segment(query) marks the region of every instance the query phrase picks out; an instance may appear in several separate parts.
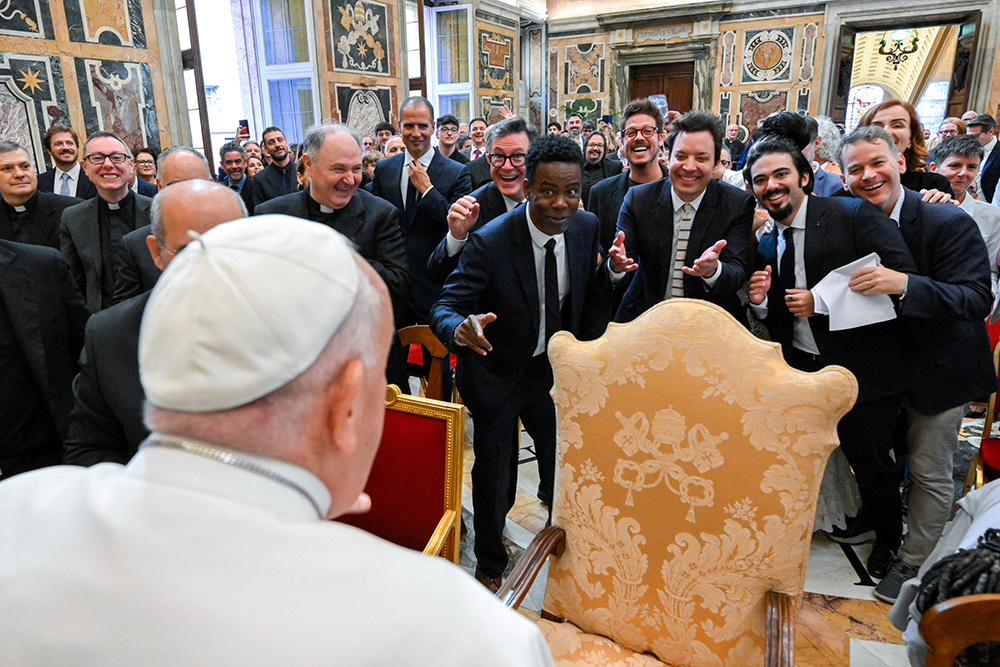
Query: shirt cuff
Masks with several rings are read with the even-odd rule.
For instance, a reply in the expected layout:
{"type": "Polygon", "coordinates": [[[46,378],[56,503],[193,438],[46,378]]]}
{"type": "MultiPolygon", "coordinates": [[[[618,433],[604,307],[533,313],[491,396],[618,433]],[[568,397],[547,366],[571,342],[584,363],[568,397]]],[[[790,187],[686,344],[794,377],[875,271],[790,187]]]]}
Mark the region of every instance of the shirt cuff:
{"type": "Polygon", "coordinates": [[[768,311],[768,299],[766,295],[761,304],[756,304],[749,302],[750,307],[751,307],[756,315],[761,319],[766,319],[768,311]]]}
{"type": "Polygon", "coordinates": [[[446,236],[446,249],[448,257],[452,257],[458,254],[462,250],[468,239],[467,235],[465,239],[455,239],[450,230],[446,236]]]}
{"type": "Polygon", "coordinates": [[[719,279],[721,275],[722,269],[722,262],[721,260],[717,262],[717,268],[712,276],[703,278],[708,287],[713,287],[719,279]]]}
{"type": "Polygon", "coordinates": [[[612,269],[609,261],[607,266],[607,270],[609,277],[613,284],[617,285],[623,278],[626,272],[617,272],[612,269]]]}

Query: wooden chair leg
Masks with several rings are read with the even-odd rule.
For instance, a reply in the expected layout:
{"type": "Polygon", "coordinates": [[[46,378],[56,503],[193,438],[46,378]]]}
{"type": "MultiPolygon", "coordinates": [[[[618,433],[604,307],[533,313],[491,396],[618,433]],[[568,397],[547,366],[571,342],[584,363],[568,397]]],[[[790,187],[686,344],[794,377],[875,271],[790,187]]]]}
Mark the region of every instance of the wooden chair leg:
{"type": "Polygon", "coordinates": [[[769,590],[766,597],[767,613],[765,667],[792,667],[794,663],[794,627],[792,607],[792,598],[788,595],[769,590]]]}
{"type": "Polygon", "coordinates": [[[966,495],[969,491],[983,486],[983,469],[980,454],[976,451],[971,459],[964,486],[962,496],[966,495]]]}

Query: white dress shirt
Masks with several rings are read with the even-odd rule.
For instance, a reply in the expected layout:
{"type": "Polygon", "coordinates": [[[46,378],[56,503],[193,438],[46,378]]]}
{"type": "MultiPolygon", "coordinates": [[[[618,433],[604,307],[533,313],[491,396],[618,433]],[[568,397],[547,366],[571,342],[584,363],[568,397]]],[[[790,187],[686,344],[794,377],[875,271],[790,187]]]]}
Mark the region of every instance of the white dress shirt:
{"type": "Polygon", "coordinates": [[[68,172],[63,172],[57,165],[54,172],[53,192],[57,195],[61,193],[63,178],[63,174],[68,174],[69,190],[69,196],[77,196],[77,190],[82,167],[79,162],[75,162],[73,167],[68,172]]]}
{"type": "Polygon", "coordinates": [[[539,325],[538,340],[533,356],[546,352],[545,320],[546,307],[545,294],[545,265],[546,253],[545,244],[551,239],[555,239],[554,255],[556,260],[559,294],[559,301],[560,313],[569,289],[569,281],[568,264],[564,234],[560,233],[554,236],[549,236],[536,227],[531,221],[530,205],[525,207],[528,228],[532,243],[539,300],[539,325]]]}
{"type": "MultiPolygon", "coordinates": [[[[402,200],[404,207],[407,200],[407,196],[408,192],[407,188],[411,186],[408,165],[415,159],[408,150],[404,152],[404,160],[401,174],[400,191],[402,200]]],[[[426,169],[429,168],[435,154],[435,149],[431,148],[417,159],[426,169]]],[[[430,189],[428,187],[428,192],[434,187],[432,182],[430,189]]]]}

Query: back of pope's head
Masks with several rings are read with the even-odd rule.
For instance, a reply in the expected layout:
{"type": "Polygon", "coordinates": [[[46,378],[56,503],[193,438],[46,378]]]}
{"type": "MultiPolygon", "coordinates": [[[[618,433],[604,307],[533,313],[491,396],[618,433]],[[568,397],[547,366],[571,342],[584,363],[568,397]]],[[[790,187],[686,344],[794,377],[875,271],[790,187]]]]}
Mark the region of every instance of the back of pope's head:
{"type": "Polygon", "coordinates": [[[265,215],[222,224],[193,239],[162,274],[144,311],[139,342],[140,376],[147,400],[146,423],[153,431],[197,439],[298,464],[318,475],[334,495],[330,514],[350,506],[362,490],[381,435],[385,389],[384,367],[393,331],[387,288],[371,267],[352,250],[347,239],[324,225],[282,215],[265,215]]]}

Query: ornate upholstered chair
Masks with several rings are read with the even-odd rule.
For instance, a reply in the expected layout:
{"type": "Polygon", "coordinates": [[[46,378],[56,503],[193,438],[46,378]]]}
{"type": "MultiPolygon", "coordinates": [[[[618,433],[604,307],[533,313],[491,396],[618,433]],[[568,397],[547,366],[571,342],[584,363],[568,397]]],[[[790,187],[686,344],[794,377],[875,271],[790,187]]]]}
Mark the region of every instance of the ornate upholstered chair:
{"type": "Polygon", "coordinates": [[[425,398],[403,395],[394,384],[387,387],[386,407],[382,439],[365,490],[372,497],[372,510],[366,514],[343,517],[339,520],[405,547],[444,557],[457,564],[459,557],[464,420],[464,406],[425,398]]]}
{"type": "Polygon", "coordinates": [[[549,346],[555,381],[553,392],[558,421],[558,458],[552,527],[541,532],[497,595],[510,605],[518,604],[547,555],[552,552],[541,626],[558,665],[670,665],[674,667],[790,665],[793,642],[791,616],[801,599],[817,496],[828,455],[837,446],[836,425],[857,398],[857,384],[851,372],[836,366],[811,374],[792,369],[783,361],[778,344],[758,340],[721,308],[700,300],[674,299],[658,305],[628,325],[611,325],[603,338],[581,343],[565,332],[554,335],[549,346]]]}

